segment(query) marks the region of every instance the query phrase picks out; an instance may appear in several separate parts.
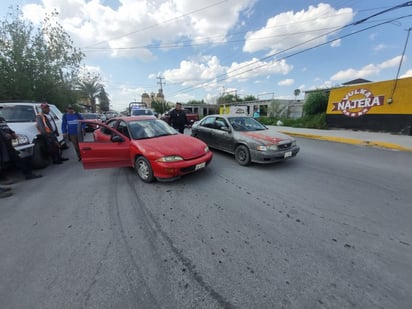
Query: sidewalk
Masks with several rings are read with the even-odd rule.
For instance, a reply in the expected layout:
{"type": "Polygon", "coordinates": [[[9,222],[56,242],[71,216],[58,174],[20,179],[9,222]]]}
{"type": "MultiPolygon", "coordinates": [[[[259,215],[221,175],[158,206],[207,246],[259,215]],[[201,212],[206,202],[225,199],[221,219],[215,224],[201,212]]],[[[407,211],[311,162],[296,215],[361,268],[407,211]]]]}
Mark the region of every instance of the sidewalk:
{"type": "Polygon", "coordinates": [[[408,151],[412,152],[412,136],[402,135],[397,135],[389,133],[384,133],[361,131],[356,131],[345,129],[325,130],[315,129],[297,128],[281,126],[268,126],[278,131],[292,136],[316,139],[344,143],[384,148],[402,151],[408,151]]]}

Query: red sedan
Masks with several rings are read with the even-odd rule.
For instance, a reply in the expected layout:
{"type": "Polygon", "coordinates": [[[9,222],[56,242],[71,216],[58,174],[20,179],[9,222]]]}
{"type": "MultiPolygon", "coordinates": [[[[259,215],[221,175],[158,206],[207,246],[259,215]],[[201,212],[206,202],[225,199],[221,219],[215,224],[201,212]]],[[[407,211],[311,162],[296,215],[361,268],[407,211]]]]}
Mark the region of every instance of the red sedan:
{"type": "MultiPolygon", "coordinates": [[[[211,162],[213,155],[205,143],[193,137],[179,133],[162,121],[150,116],[139,116],[135,117],[119,117],[110,119],[106,124],[100,123],[98,129],[84,137],[79,135],[79,144],[81,152],[83,168],[88,169],[122,167],[134,167],[139,177],[145,182],[151,182],[155,179],[160,180],[172,180],[204,168],[211,162]]],[[[82,123],[88,123],[88,120],[83,120],[82,123]]]]}

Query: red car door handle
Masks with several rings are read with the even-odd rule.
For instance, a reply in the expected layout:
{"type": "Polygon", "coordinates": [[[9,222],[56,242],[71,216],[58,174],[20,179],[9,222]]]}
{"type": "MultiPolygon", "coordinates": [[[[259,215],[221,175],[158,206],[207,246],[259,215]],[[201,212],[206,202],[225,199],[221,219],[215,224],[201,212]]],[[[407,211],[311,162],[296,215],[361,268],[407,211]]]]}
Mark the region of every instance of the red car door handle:
{"type": "Polygon", "coordinates": [[[92,150],[92,148],[90,147],[83,147],[82,150],[92,150]]]}

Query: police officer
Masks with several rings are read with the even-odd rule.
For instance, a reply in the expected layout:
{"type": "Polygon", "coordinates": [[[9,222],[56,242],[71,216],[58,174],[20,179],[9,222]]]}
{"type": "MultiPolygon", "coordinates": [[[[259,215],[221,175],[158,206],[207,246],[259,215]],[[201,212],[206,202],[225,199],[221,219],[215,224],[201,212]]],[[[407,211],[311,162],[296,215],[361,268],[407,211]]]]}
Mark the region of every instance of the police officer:
{"type": "Polygon", "coordinates": [[[175,109],[169,112],[169,124],[178,131],[183,134],[185,126],[189,124],[186,114],[183,108],[181,103],[176,103],[175,109]]]}

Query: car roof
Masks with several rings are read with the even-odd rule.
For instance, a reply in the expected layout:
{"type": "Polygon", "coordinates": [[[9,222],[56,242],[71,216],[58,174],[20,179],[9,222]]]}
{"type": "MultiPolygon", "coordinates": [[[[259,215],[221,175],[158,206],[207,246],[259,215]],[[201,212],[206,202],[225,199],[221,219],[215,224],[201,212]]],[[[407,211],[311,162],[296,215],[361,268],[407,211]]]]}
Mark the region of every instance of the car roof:
{"type": "Polygon", "coordinates": [[[115,117],[109,120],[116,119],[118,119],[123,120],[127,122],[139,120],[149,120],[158,119],[153,115],[141,115],[137,116],[123,116],[115,117]]]}
{"type": "Polygon", "coordinates": [[[211,114],[213,115],[208,115],[205,117],[223,117],[228,118],[235,117],[252,118],[254,117],[252,117],[247,115],[235,114],[211,114]]]}

